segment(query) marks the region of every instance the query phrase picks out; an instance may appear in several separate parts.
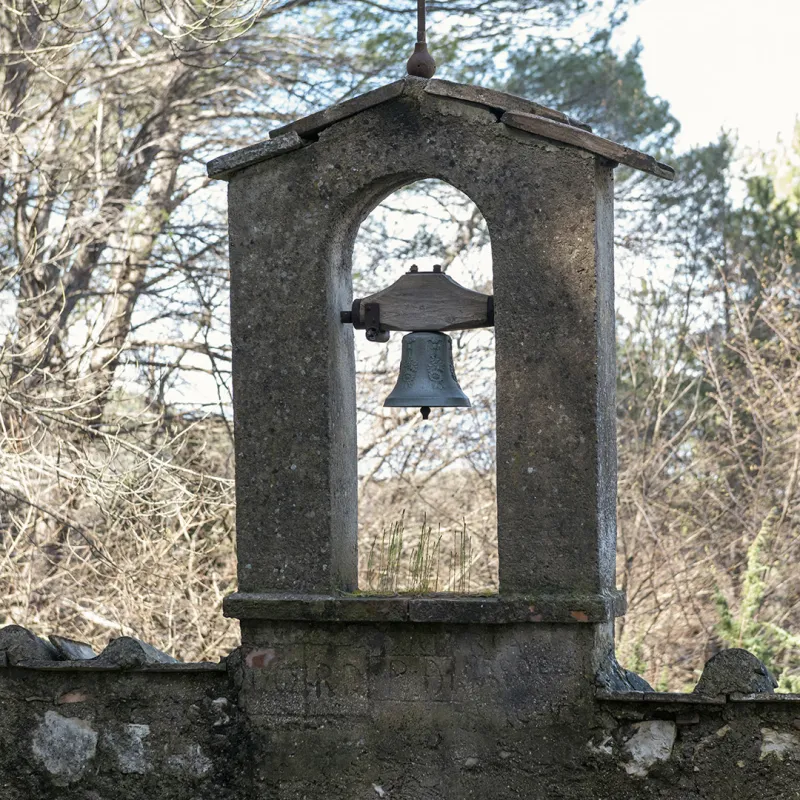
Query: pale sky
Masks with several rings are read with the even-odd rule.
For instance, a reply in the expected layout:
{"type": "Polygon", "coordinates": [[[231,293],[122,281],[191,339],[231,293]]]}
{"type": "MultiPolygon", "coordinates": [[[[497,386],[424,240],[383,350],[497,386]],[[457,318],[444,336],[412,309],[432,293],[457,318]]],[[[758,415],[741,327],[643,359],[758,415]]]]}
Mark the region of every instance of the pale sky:
{"type": "Polygon", "coordinates": [[[629,44],[639,38],[644,46],[641,60],[649,92],[667,99],[683,127],[678,144],[681,149],[709,142],[723,129],[738,131],[741,148],[772,150],[780,133],[788,141],[800,111],[800,0],[643,0],[631,11],[620,41],[629,44]]]}

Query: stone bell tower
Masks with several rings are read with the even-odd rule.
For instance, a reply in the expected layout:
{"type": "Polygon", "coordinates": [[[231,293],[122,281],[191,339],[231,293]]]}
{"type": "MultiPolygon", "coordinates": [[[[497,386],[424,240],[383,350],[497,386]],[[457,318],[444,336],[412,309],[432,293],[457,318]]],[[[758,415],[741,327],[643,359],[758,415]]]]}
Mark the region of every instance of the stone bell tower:
{"type": "MultiPolygon", "coordinates": [[[[587,127],[536,103],[494,91],[438,80],[409,77],[271,132],[271,139],[210,162],[209,175],[229,181],[229,198],[239,591],[225,601],[225,613],[242,621],[243,685],[256,729],[272,714],[265,736],[263,774],[266,782],[286,773],[276,753],[296,738],[299,724],[316,731],[315,769],[365,745],[368,752],[349,778],[367,787],[384,752],[387,772],[400,771],[400,750],[411,741],[421,754],[405,778],[420,781],[445,769],[444,753],[485,752],[502,740],[544,744],[567,720],[588,712],[597,673],[613,663],[613,618],[624,612],[624,599],[615,588],[615,502],[616,488],[613,247],[613,169],[620,164],[671,180],[673,171],[649,157],[594,135],[587,127]],[[355,373],[352,326],[342,323],[342,312],[352,307],[351,254],[359,225],[384,196],[423,177],[444,180],[471,197],[486,219],[492,246],[496,354],[499,593],[494,597],[357,595],[357,491],[355,373]]],[[[569,753],[573,744],[567,731],[561,738],[559,753],[569,753]]]]}

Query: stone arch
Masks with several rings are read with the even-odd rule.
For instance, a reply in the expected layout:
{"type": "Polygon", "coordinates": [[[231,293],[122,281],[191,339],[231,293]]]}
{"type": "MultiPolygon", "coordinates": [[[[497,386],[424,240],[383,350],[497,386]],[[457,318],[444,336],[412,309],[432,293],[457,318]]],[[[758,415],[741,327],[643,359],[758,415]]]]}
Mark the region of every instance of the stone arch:
{"type": "Polygon", "coordinates": [[[237,444],[237,529],[241,591],[325,591],[356,588],[356,474],[353,330],[339,320],[352,298],[350,253],[361,220],[390,191],[420,178],[439,178],[465,193],[482,210],[492,242],[495,306],[497,383],[498,535],[501,593],[589,593],[595,598],[614,587],[615,469],[613,328],[612,165],[589,152],[543,139],[502,124],[491,110],[446,98],[411,93],[343,119],[276,158],[244,168],[231,177],[229,189],[235,408],[237,444]],[[300,368],[287,369],[286,358],[300,368]]]}

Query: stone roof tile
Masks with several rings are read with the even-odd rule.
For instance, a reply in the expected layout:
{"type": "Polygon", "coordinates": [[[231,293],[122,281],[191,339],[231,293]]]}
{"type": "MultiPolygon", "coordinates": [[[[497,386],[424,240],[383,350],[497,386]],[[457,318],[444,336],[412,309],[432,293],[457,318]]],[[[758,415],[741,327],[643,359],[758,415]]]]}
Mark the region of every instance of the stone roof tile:
{"type": "Polygon", "coordinates": [[[235,171],[293,150],[313,141],[320,132],[343,120],[404,95],[426,94],[484,107],[496,113],[501,123],[543,138],[580,148],[620,164],[669,180],[674,180],[674,170],[650,156],[592,133],[591,128],[558,111],[530,100],[496,90],[438,79],[426,79],[407,76],[399,80],[327,108],[272,130],[268,140],[217,158],[208,163],[208,175],[214,178],[227,178],[235,171]]]}

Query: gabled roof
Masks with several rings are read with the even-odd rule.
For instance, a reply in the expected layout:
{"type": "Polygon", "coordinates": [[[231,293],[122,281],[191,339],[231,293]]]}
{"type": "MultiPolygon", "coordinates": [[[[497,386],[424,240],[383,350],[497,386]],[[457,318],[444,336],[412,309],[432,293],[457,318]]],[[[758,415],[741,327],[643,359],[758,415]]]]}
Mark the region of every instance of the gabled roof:
{"type": "Polygon", "coordinates": [[[646,154],[592,133],[591,128],[558,111],[529,100],[499,91],[437,79],[407,77],[270,131],[270,139],[212,160],[207,165],[209,177],[225,178],[234,172],[247,166],[302,147],[329,126],[371,108],[410,93],[419,93],[420,89],[426,93],[484,107],[496,113],[501,123],[544,138],[574,146],[603,157],[611,161],[672,181],[675,175],[674,169],[646,154]]]}

